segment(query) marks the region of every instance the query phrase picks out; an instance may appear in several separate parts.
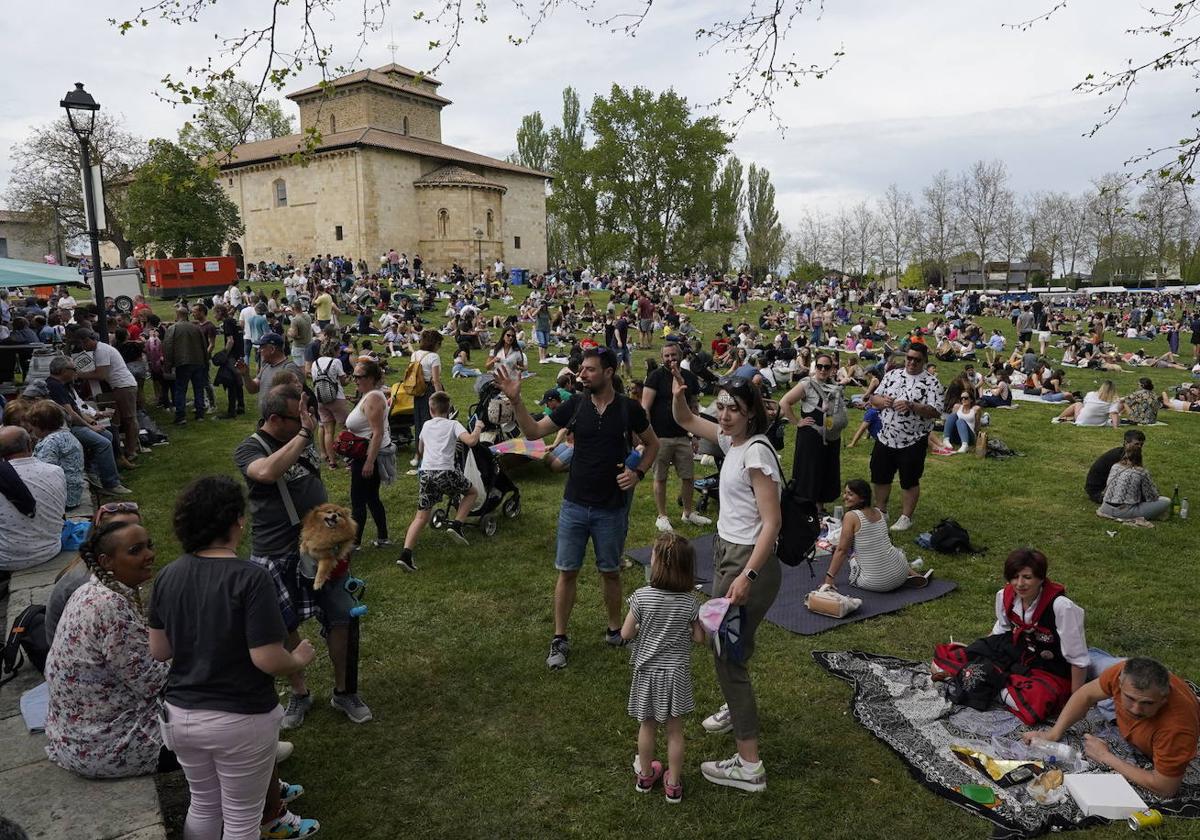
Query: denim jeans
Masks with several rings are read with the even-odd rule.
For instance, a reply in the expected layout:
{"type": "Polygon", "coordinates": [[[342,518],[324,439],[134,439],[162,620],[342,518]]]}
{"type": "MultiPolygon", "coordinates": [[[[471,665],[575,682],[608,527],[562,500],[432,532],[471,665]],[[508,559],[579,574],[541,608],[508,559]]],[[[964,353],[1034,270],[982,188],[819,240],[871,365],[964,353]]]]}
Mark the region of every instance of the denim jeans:
{"type": "Polygon", "coordinates": [[[961,445],[963,442],[969,445],[974,442],[975,435],[972,426],[961,418],[956,414],[952,414],[946,426],[947,440],[951,445],[961,445]]]}
{"type": "Polygon", "coordinates": [[[194,399],[194,407],[197,418],[203,417],[205,413],[205,388],[207,384],[206,370],[203,365],[194,364],[176,365],[174,388],[175,414],[177,420],[186,418],[186,397],[189,381],[192,387],[194,399]]]}
{"type": "Polygon", "coordinates": [[[111,431],[98,432],[84,426],[72,426],[70,430],[83,447],[85,455],[85,464],[95,470],[104,488],[109,489],[120,484],[120,476],[116,465],[111,431]]]}
{"type": "Polygon", "coordinates": [[[582,566],[587,544],[590,538],[595,552],[597,568],[602,572],[618,572],[628,526],[628,506],[613,508],[588,507],[564,499],[558,519],[555,567],[561,571],[578,571],[582,566]]]}

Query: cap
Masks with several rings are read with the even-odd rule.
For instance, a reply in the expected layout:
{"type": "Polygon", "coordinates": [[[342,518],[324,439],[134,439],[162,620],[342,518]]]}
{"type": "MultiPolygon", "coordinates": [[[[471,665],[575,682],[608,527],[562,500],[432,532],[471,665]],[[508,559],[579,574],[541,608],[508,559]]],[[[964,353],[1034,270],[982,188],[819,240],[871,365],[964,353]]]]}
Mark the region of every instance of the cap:
{"type": "Polygon", "coordinates": [[[538,405],[546,406],[550,400],[562,401],[562,394],[556,389],[550,389],[545,391],[542,397],[538,402],[538,405]]]}
{"type": "Polygon", "coordinates": [[[281,349],[286,345],[283,337],[276,333],[265,333],[255,344],[260,347],[267,345],[273,345],[281,349]]]}

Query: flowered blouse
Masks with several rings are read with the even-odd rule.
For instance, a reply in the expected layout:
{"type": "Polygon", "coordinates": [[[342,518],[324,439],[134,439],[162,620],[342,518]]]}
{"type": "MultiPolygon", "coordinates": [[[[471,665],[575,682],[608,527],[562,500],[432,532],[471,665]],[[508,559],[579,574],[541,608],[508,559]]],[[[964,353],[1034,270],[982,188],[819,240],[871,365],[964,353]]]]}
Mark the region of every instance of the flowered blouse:
{"type": "Polygon", "coordinates": [[[80,504],[84,487],[84,454],[81,443],[64,427],[50,434],[38,441],[34,448],[34,456],[41,461],[59,466],[64,472],[66,489],[66,508],[71,509],[80,504]]]}
{"type": "Polygon", "coordinates": [[[132,591],[116,582],[111,585],[120,592],[99,583],[94,576],[73,595],[62,613],[44,671],[51,695],[45,730],[48,739],[47,754],[54,764],[88,778],[136,776],[155,772],[162,743],[158,721],[159,695],[166,682],[169,664],[150,657],[147,624],[132,600],[132,591]]]}

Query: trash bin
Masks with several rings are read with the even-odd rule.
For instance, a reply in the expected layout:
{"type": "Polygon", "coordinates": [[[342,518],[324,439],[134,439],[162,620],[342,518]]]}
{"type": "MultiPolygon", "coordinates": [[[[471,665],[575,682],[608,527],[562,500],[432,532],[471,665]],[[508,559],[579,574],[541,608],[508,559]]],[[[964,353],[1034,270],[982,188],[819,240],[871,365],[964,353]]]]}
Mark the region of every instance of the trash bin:
{"type": "Polygon", "coordinates": [[[528,278],[528,270],[524,269],[510,269],[510,281],[511,285],[520,286],[526,285],[528,278]]]}

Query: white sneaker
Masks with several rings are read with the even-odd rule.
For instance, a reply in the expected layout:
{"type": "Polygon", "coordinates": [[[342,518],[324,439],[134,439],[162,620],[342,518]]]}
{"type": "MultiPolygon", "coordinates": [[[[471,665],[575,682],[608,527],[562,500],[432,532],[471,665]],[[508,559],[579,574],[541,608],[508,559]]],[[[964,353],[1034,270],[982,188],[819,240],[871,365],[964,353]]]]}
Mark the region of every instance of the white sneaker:
{"type": "Polygon", "coordinates": [[[749,769],[739,756],[735,754],[732,758],[716,762],[702,762],[701,767],[702,775],[712,783],[735,788],[750,792],[760,792],[766,789],[766,779],[765,768],[761,760],[756,769],[749,769]]]}
{"type": "Polygon", "coordinates": [[[893,525],[889,526],[891,531],[905,531],[909,529],[912,524],[910,517],[902,514],[893,525]]]}
{"type": "Polygon", "coordinates": [[[682,516],[681,521],[686,524],[690,524],[700,526],[710,525],[712,521],[711,519],[702,515],[695,511],[689,513],[682,516]]]}
{"type": "Polygon", "coordinates": [[[661,532],[668,532],[672,530],[669,518],[664,515],[662,516],[658,516],[655,521],[656,528],[661,532]]]}
{"type": "Polygon", "coordinates": [[[985,427],[990,426],[990,414],[986,412],[982,415],[981,421],[981,425],[985,427]]]}
{"type": "Polygon", "coordinates": [[[292,742],[284,741],[278,741],[276,752],[276,764],[281,763],[287,760],[292,754],[294,750],[294,746],[292,742]]]}
{"type": "Polygon", "coordinates": [[[702,723],[702,727],[708,732],[714,734],[723,734],[732,731],[732,724],[731,715],[728,708],[728,704],[723,704],[718,711],[706,718],[702,723]]]}
{"type": "Polygon", "coordinates": [[[956,452],[958,454],[964,454],[968,452],[968,445],[965,441],[956,452]]]}
{"type": "Polygon", "coordinates": [[[410,461],[410,466],[414,467],[418,467],[420,463],[419,457],[413,457],[410,461]]]}

